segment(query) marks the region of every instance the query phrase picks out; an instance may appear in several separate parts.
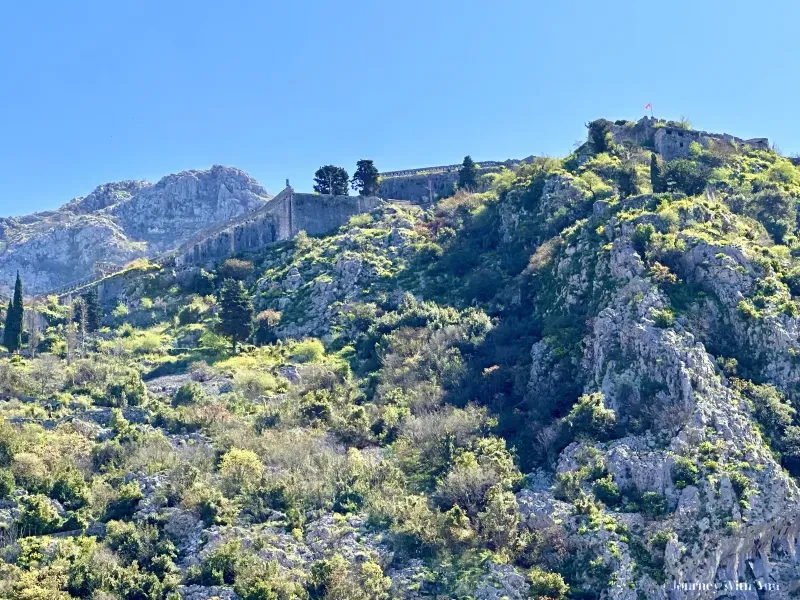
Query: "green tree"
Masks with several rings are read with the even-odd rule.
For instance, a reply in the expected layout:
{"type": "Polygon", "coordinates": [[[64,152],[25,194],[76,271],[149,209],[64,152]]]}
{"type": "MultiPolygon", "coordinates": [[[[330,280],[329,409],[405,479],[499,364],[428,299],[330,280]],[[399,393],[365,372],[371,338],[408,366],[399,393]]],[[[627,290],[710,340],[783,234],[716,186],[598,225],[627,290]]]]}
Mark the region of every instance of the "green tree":
{"type": "Polygon", "coordinates": [[[708,182],[708,176],[696,162],[688,159],[675,159],[665,164],[663,171],[663,180],[667,191],[677,191],[682,192],[689,196],[697,195],[703,192],[708,182]]]}
{"type": "Polygon", "coordinates": [[[254,270],[254,264],[250,261],[233,258],[224,261],[218,269],[218,274],[223,281],[226,279],[245,280],[253,274],[254,270]]]}
{"type": "Polygon", "coordinates": [[[24,315],[22,285],[21,279],[18,271],[17,274],[13,299],[9,304],[5,322],[4,333],[4,344],[9,352],[15,352],[22,346],[22,341],[23,319],[24,315]]]}
{"type": "Polygon", "coordinates": [[[98,300],[98,295],[96,287],[89,290],[82,296],[84,301],[86,314],[86,321],[87,331],[92,332],[99,330],[102,315],[98,300]]]}
{"type": "Polygon", "coordinates": [[[346,169],[332,165],[326,165],[319,168],[315,173],[314,179],[315,183],[314,187],[314,191],[321,194],[344,195],[348,195],[348,186],[349,176],[346,169]]]}
{"type": "Polygon", "coordinates": [[[245,341],[249,338],[252,332],[253,312],[253,307],[251,299],[242,282],[227,278],[223,283],[220,295],[220,332],[232,340],[234,354],[236,351],[237,343],[245,341]]]}
{"type": "Polygon", "coordinates": [[[458,173],[458,186],[460,189],[473,190],[477,185],[477,165],[468,154],[464,159],[458,173]]]}
{"type": "Polygon", "coordinates": [[[351,186],[353,190],[357,190],[360,196],[372,196],[377,192],[379,183],[379,173],[372,160],[363,159],[357,162],[357,168],[351,180],[351,186]]]}
{"type": "Polygon", "coordinates": [[[651,153],[650,166],[650,177],[653,193],[662,193],[665,191],[661,165],[660,164],[658,158],[655,153],[651,153]]]}
{"type": "Polygon", "coordinates": [[[613,143],[611,134],[609,130],[611,122],[605,119],[598,119],[588,124],[587,127],[589,131],[589,139],[596,154],[607,152],[613,149],[613,143]]]}

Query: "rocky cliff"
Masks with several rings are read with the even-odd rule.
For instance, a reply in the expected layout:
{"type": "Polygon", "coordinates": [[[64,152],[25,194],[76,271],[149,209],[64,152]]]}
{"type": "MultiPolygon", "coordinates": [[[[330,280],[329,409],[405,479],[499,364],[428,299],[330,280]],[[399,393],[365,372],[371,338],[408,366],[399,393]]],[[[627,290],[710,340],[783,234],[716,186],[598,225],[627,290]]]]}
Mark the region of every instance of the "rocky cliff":
{"type": "Polygon", "coordinates": [[[166,176],[154,184],[141,181],[124,181],[101,185],[87,196],[72,200],[58,210],[17,217],[0,219],[0,291],[7,292],[18,270],[26,284],[26,293],[39,293],[89,275],[97,261],[122,264],[143,256],[151,256],[175,248],[198,231],[255,209],[270,197],[254,179],[238,169],[215,166],[208,170],[183,172],[166,176]]]}

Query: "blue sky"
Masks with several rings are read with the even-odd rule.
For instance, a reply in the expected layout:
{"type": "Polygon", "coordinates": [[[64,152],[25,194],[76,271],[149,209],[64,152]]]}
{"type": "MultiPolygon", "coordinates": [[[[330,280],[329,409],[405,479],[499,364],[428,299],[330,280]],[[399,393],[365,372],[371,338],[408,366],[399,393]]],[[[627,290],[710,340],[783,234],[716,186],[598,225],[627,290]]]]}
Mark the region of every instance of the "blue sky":
{"type": "Polygon", "coordinates": [[[276,194],[288,177],[296,189],[310,190],[314,169],[323,164],[340,164],[352,173],[356,159],[373,158],[381,171],[458,162],[466,153],[483,160],[542,154],[565,155],[585,133],[584,122],[594,118],[639,118],[647,101],[653,103],[656,116],[690,119],[695,127],[747,137],[768,136],[786,155],[800,151],[800,122],[796,117],[798,91],[796,33],[800,4],[787,1],[754,4],[746,1],[594,2],[352,1],[157,1],[115,2],[87,0],[73,3],[50,1],[5,3],[0,29],[0,216],[54,208],[104,182],[125,179],[155,180],[168,173],[220,164],[241,167],[276,194]]]}

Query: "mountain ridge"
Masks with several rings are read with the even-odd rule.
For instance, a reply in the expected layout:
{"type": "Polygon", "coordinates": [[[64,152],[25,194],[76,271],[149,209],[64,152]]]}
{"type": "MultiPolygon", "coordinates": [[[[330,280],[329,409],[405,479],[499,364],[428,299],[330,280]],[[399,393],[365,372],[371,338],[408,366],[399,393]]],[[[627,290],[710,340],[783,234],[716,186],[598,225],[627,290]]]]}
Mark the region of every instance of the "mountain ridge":
{"type": "Polygon", "coordinates": [[[131,180],[101,184],[86,196],[75,198],[55,210],[0,219],[0,290],[8,291],[15,272],[19,271],[27,281],[27,292],[38,293],[87,276],[97,261],[122,264],[141,257],[151,257],[174,248],[197,232],[257,208],[271,197],[259,183],[238,168],[215,166],[205,170],[188,170],[164,176],[155,183],[131,180]]]}

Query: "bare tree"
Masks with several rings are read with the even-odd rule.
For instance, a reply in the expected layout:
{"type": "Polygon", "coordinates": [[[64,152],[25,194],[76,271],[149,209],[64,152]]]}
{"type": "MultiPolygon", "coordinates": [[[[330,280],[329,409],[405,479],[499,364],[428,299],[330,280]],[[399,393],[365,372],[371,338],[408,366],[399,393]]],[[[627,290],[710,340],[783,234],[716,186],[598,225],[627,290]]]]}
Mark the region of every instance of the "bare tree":
{"type": "Polygon", "coordinates": [[[85,340],[87,331],[88,313],[86,301],[82,298],[79,298],[77,302],[78,309],[78,313],[77,317],[79,338],[81,356],[85,356],[85,340]]]}
{"type": "Polygon", "coordinates": [[[77,337],[75,321],[74,305],[70,296],[67,299],[67,304],[65,332],[66,356],[67,364],[70,365],[72,361],[72,356],[77,344],[77,337]]]}
{"type": "Polygon", "coordinates": [[[33,303],[24,314],[26,322],[26,328],[28,332],[28,341],[29,351],[31,358],[35,357],[37,347],[42,338],[39,324],[40,316],[37,305],[33,303]]]}
{"type": "Polygon", "coordinates": [[[41,397],[44,398],[51,394],[61,387],[63,383],[63,372],[61,366],[61,361],[55,356],[51,354],[42,354],[40,358],[36,359],[33,363],[30,374],[33,380],[39,384],[41,397]]]}

